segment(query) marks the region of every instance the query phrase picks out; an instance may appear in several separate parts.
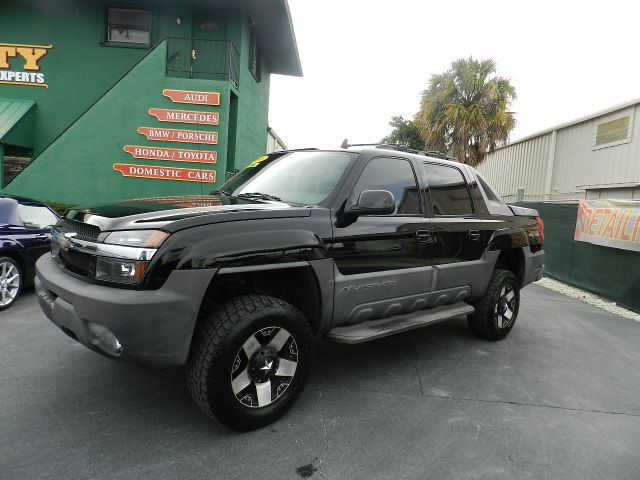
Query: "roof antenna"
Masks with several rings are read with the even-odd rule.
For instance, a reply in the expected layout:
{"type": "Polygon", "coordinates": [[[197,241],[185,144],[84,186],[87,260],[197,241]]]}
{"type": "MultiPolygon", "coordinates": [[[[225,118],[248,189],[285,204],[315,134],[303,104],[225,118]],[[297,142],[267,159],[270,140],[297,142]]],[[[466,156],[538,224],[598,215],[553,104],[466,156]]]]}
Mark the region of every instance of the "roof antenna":
{"type": "Polygon", "coordinates": [[[345,149],[349,148],[349,146],[348,139],[345,138],[342,143],[340,147],[340,148],[345,149]]]}

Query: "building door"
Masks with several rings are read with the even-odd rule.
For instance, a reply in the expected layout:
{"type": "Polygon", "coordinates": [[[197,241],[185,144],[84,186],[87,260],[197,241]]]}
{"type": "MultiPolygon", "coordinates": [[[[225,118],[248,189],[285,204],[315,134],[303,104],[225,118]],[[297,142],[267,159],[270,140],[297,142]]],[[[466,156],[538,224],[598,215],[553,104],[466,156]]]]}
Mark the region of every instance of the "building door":
{"type": "Polygon", "coordinates": [[[216,80],[223,80],[228,78],[229,54],[227,40],[227,22],[226,17],[218,14],[200,13],[194,13],[192,23],[192,49],[191,53],[192,65],[192,77],[216,80]]]}
{"type": "Polygon", "coordinates": [[[390,190],[396,201],[396,211],[393,215],[361,216],[347,226],[334,219],[334,236],[331,251],[337,268],[335,287],[334,318],[336,323],[355,323],[420,309],[426,307],[431,273],[431,250],[428,242],[430,225],[423,215],[421,197],[412,163],[404,158],[377,157],[370,160],[364,167],[350,195],[353,199],[365,190],[390,190]]]}

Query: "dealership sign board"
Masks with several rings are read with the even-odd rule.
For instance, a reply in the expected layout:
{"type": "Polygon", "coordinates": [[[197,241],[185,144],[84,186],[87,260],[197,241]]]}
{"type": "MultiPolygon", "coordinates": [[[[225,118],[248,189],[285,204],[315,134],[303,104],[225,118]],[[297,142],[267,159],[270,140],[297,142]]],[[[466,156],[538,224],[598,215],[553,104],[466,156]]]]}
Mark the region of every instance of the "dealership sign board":
{"type": "Polygon", "coordinates": [[[174,129],[145,127],[138,127],[138,133],[146,136],[148,140],[175,142],[205,144],[218,144],[218,134],[217,132],[174,129]]]}
{"type": "Polygon", "coordinates": [[[113,165],[113,169],[119,172],[126,177],[131,177],[157,179],[210,183],[215,183],[216,176],[216,172],[212,170],[195,169],[171,167],[162,167],[128,164],[122,164],[118,163],[113,165]]]}
{"type": "Polygon", "coordinates": [[[144,159],[152,159],[172,161],[215,164],[217,159],[217,152],[206,150],[178,149],[174,148],[152,147],[142,146],[126,145],[123,149],[135,158],[144,159]]]}
{"type": "Polygon", "coordinates": [[[149,114],[156,117],[160,122],[171,122],[196,124],[219,125],[219,113],[215,112],[190,111],[184,110],[161,109],[157,108],[152,108],[148,110],[149,114]]]}
{"type": "Polygon", "coordinates": [[[38,86],[48,88],[45,75],[41,70],[40,62],[43,58],[54,45],[33,45],[4,43],[0,43],[0,84],[6,84],[32,86],[38,86]]]}
{"type": "Polygon", "coordinates": [[[609,247],[640,252],[640,200],[580,200],[579,205],[574,240],[586,242],[609,247]]]}
{"type": "Polygon", "coordinates": [[[163,89],[163,96],[170,98],[174,103],[189,104],[195,104],[216,106],[220,106],[220,93],[216,92],[207,92],[193,91],[179,90],[163,89]]]}
{"type": "MultiPolygon", "coordinates": [[[[209,183],[216,183],[216,171],[202,168],[187,168],[164,166],[154,166],[123,163],[115,163],[112,168],[126,177],[209,183]]],[[[217,152],[209,149],[159,147],[139,145],[125,145],[122,149],[136,159],[157,160],[203,164],[215,164],[217,160],[217,152]]],[[[150,141],[177,142],[194,144],[213,145],[218,144],[218,132],[190,129],[140,127],[136,130],[150,141]]],[[[216,112],[154,108],[150,108],[147,112],[161,122],[170,122],[219,126],[220,114],[216,112]]],[[[220,105],[220,93],[210,92],[165,89],[161,92],[175,103],[216,106],[220,105]]]]}

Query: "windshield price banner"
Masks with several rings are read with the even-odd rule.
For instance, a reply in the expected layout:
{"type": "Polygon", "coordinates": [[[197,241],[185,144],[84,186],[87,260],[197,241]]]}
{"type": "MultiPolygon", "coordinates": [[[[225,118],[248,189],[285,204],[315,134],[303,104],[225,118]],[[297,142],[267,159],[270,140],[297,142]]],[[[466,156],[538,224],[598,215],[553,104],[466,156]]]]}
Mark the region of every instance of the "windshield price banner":
{"type": "Polygon", "coordinates": [[[580,241],[608,247],[634,251],[640,251],[640,201],[626,200],[580,200],[577,217],[574,239],[580,241]]]}
{"type": "Polygon", "coordinates": [[[211,183],[215,183],[216,176],[216,172],[212,170],[206,170],[171,167],[161,167],[127,164],[114,164],[113,169],[119,172],[126,177],[172,180],[181,181],[211,183]]]}
{"type": "Polygon", "coordinates": [[[159,147],[159,148],[140,146],[126,145],[123,149],[135,158],[144,159],[152,159],[172,161],[215,164],[217,159],[217,152],[213,151],[194,150],[186,149],[165,148],[159,147]]]}

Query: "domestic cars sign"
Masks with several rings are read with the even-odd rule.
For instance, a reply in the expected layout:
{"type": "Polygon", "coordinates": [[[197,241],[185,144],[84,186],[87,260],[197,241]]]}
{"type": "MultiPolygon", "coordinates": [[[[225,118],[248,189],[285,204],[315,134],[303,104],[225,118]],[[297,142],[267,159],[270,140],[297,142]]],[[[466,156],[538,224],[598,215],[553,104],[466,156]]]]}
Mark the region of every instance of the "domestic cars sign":
{"type": "Polygon", "coordinates": [[[212,170],[183,168],[171,167],[160,167],[144,165],[126,164],[122,164],[118,163],[113,165],[114,170],[120,172],[123,176],[128,177],[169,180],[193,182],[215,183],[216,176],[216,172],[212,170]]]}
{"type": "Polygon", "coordinates": [[[577,217],[574,239],[578,241],[590,243],[608,247],[634,251],[640,251],[640,200],[580,200],[577,217]]]}

